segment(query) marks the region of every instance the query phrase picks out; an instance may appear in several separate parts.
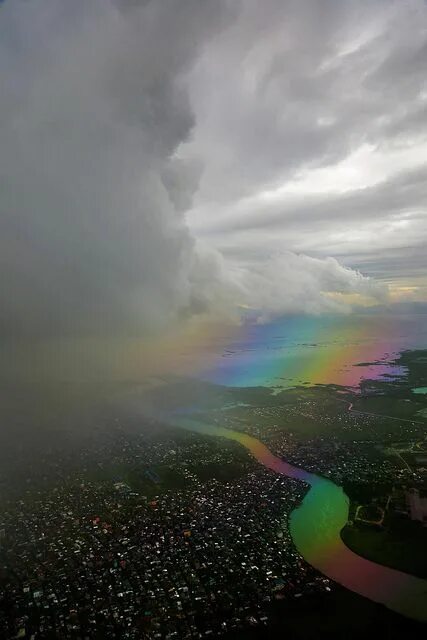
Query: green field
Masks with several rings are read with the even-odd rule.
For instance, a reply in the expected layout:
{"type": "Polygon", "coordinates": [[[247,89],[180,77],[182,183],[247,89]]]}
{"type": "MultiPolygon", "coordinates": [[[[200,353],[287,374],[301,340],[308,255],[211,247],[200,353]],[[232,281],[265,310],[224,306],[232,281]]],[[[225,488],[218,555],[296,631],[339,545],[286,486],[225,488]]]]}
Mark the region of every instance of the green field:
{"type": "Polygon", "coordinates": [[[384,530],[373,527],[358,525],[348,526],[344,528],[341,535],[343,540],[348,547],[360,555],[368,559],[423,578],[427,578],[427,530],[419,523],[396,515],[390,517],[384,530]]]}

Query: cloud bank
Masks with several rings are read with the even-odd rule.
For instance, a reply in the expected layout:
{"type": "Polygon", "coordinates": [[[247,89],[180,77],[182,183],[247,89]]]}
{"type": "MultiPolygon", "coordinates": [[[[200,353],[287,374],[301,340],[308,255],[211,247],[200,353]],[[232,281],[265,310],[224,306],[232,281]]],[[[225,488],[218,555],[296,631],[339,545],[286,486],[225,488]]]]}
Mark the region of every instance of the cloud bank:
{"type": "MultiPolygon", "coordinates": [[[[283,235],[268,247],[261,236],[258,256],[253,234],[261,209],[269,229],[280,222],[274,222],[275,206],[259,207],[259,191],[307,163],[314,152],[326,164],[347,154],[351,139],[343,134],[349,122],[341,119],[332,145],[327,133],[335,120],[332,97],[319,113],[324,124],[312,124],[312,102],[322,100],[322,81],[309,73],[313,55],[323,51],[324,36],[340,28],[344,13],[337,3],[326,3],[318,34],[316,3],[268,3],[268,21],[257,24],[262,13],[258,3],[242,3],[159,0],[126,2],[107,0],[60,2],[55,0],[7,1],[0,6],[0,211],[1,291],[0,332],[4,339],[70,335],[145,335],[163,330],[194,315],[237,317],[242,306],[259,310],[260,318],[289,311],[319,312],[344,308],[331,294],[383,295],[385,288],[325,255],[305,255],[283,235]],[[300,71],[288,75],[300,23],[308,24],[309,54],[299,50],[300,71]],[[221,225],[220,241],[196,228],[221,225]],[[287,94],[298,95],[308,111],[299,113],[287,94]],[[243,52],[246,56],[243,67],[238,65],[243,52]]],[[[321,204],[307,202],[309,219],[321,204]]],[[[332,59],[323,74],[336,75],[332,59]]],[[[357,131],[366,125],[362,118],[357,131]]]]}
{"type": "Polygon", "coordinates": [[[268,253],[284,250],[319,258],[333,256],[346,265],[389,285],[397,295],[406,288],[416,288],[421,299],[427,299],[427,264],[425,248],[427,241],[426,188],[427,126],[427,83],[425,69],[427,57],[427,4],[421,0],[394,3],[387,0],[338,2],[334,0],[239,2],[239,17],[209,43],[191,72],[191,97],[197,117],[194,133],[181,152],[188,157],[209,157],[188,220],[193,231],[219,249],[230,262],[257,265],[268,253]]]}
{"type": "Polygon", "coordinates": [[[5,97],[0,115],[2,279],[3,331],[39,333],[109,331],[143,331],[169,322],[179,308],[187,306],[190,295],[188,275],[194,242],[187,229],[180,206],[193,186],[186,167],[174,162],[173,151],[188,135],[194,120],[181,77],[199,47],[209,35],[216,20],[204,3],[184,2],[177,17],[168,2],[123,7],[106,1],[66,3],[38,0],[34,3],[8,2],[1,8],[1,64],[5,97]]]}

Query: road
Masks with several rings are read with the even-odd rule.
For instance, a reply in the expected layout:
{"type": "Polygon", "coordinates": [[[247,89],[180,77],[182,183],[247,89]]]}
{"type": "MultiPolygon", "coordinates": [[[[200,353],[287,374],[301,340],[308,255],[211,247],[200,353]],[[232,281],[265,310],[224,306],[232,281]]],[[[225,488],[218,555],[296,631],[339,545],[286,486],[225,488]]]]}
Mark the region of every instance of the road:
{"type": "Polygon", "coordinates": [[[335,398],[340,402],[348,403],[348,411],[357,414],[366,415],[374,417],[379,417],[386,418],[402,422],[408,422],[412,424],[417,424],[424,425],[427,423],[411,419],[408,419],[392,416],[385,414],[376,413],[363,411],[361,410],[353,409],[354,404],[347,400],[343,400],[339,398],[335,398]]]}

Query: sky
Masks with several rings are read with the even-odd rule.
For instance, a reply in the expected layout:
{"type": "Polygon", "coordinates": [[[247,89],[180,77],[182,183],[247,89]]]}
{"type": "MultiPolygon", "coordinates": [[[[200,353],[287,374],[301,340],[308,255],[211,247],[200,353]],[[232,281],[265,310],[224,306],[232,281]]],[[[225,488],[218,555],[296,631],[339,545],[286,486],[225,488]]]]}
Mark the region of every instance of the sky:
{"type": "Polygon", "coordinates": [[[392,2],[375,0],[367,2],[239,2],[239,17],[211,41],[191,72],[191,95],[197,117],[192,139],[183,146],[182,153],[209,159],[188,218],[193,232],[211,241],[226,256],[235,263],[261,264],[271,252],[286,250],[319,258],[332,256],[344,264],[388,285],[396,296],[426,297],[427,75],[427,3],[416,1],[392,2]]]}
{"type": "Polygon", "coordinates": [[[420,1],[242,0],[206,2],[198,0],[5,0],[0,6],[0,295],[0,335],[5,342],[167,335],[197,318],[238,322],[248,311],[263,321],[288,313],[350,312],[351,305],[427,299],[425,250],[427,230],[425,210],[427,177],[427,4],[420,1]]]}

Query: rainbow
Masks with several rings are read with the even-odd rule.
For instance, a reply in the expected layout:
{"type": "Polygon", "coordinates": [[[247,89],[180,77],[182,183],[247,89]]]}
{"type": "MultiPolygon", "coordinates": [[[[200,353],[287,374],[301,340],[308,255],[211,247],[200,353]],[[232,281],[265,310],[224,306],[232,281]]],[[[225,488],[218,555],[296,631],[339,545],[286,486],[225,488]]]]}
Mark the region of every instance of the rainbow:
{"type": "Polygon", "coordinates": [[[256,325],[250,324],[242,326],[236,338],[220,356],[215,357],[199,369],[198,376],[218,384],[237,387],[264,386],[288,387],[297,384],[327,384],[332,383],[357,388],[362,378],[378,379],[385,374],[391,375],[401,373],[401,369],[384,360],[406,346],[406,336],[399,336],[400,325],[396,320],[373,317],[309,317],[294,316],[286,318],[268,325],[256,325]],[[361,362],[366,366],[352,366],[361,362]]]}
{"type": "MultiPolygon", "coordinates": [[[[380,378],[385,374],[398,375],[403,371],[387,362],[391,355],[407,347],[406,337],[399,334],[399,324],[389,319],[379,318],[348,319],[299,317],[286,319],[267,326],[250,325],[242,327],[239,334],[220,357],[214,357],[213,362],[198,370],[199,377],[224,385],[237,387],[258,386],[289,386],[300,384],[336,383],[356,390],[363,378],[380,378]],[[352,366],[362,362],[365,366],[352,366]]],[[[196,420],[192,409],[192,418],[186,417],[181,411],[170,418],[170,422],[179,427],[207,435],[224,438],[240,443],[263,465],[272,471],[303,482],[310,487],[302,503],[291,515],[290,530],[295,546],[306,561],[331,579],[351,590],[408,617],[427,622],[427,581],[372,562],[357,555],[344,545],[340,533],[348,519],[349,500],[342,489],[329,480],[296,467],[272,454],[263,443],[246,434],[196,420]]]]}

